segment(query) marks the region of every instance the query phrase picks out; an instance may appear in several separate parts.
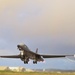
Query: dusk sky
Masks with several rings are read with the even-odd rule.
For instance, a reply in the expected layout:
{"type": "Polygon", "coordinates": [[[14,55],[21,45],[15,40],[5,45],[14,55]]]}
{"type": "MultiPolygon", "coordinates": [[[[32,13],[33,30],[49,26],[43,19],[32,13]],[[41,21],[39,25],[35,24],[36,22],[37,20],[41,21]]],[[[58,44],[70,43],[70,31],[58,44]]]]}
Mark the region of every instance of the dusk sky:
{"type": "MultiPolygon", "coordinates": [[[[31,50],[35,52],[37,47],[39,49],[39,53],[44,54],[75,54],[75,0],[0,0],[0,55],[8,55],[15,54],[13,55],[19,54],[19,50],[17,49],[17,45],[20,43],[25,43],[31,50]]],[[[22,66],[28,68],[34,68],[32,69],[39,68],[44,68],[61,69],[66,69],[75,70],[75,61],[71,61],[66,58],[54,59],[45,59],[45,62],[43,63],[39,63],[36,65],[33,64],[31,60],[28,65],[24,64],[20,59],[4,59],[0,58],[0,66],[22,66]]]]}

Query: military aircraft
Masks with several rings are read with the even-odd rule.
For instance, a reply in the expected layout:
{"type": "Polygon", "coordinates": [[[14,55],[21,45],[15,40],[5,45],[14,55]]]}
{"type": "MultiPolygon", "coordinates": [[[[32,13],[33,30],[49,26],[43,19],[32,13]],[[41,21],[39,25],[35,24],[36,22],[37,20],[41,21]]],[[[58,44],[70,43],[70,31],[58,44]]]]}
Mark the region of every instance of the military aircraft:
{"type": "Polygon", "coordinates": [[[33,60],[33,64],[38,64],[36,63],[42,61],[43,63],[44,59],[42,58],[57,58],[69,56],[73,56],[71,55],[44,55],[38,54],[38,49],[37,47],[36,52],[32,52],[25,44],[21,43],[22,44],[17,45],[18,50],[19,48],[20,54],[19,55],[15,55],[7,56],[0,56],[2,58],[19,58],[25,63],[23,64],[28,64],[30,58],[31,59],[33,60]]]}

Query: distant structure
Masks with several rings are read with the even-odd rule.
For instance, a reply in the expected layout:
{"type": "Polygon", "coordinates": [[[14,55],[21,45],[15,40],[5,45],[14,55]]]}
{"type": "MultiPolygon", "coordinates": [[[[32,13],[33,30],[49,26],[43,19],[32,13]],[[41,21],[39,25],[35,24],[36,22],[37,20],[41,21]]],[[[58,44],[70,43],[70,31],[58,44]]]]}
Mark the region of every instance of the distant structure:
{"type": "Polygon", "coordinates": [[[21,72],[35,72],[31,69],[27,69],[23,67],[10,67],[4,66],[0,66],[0,70],[4,71],[8,71],[6,70],[10,71],[21,72]]]}
{"type": "Polygon", "coordinates": [[[45,69],[43,69],[43,72],[45,72],[45,69]]]}
{"type": "Polygon", "coordinates": [[[0,66],[0,70],[10,70],[9,67],[5,66],[0,66]]]}
{"type": "Polygon", "coordinates": [[[26,69],[26,72],[34,72],[34,70],[30,69],[26,69]]]}
{"type": "Polygon", "coordinates": [[[8,68],[12,71],[21,72],[25,72],[27,70],[23,67],[10,67],[8,68]]]}

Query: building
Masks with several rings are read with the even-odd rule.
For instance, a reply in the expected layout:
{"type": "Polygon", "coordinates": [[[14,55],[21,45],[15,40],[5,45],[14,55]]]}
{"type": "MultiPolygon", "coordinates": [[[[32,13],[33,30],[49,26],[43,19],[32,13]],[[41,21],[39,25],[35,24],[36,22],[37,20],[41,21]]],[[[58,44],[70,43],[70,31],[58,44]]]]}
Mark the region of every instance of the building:
{"type": "Polygon", "coordinates": [[[35,71],[31,69],[27,69],[23,67],[10,67],[4,66],[0,66],[0,70],[5,71],[5,70],[18,72],[33,72],[35,71]]]}
{"type": "Polygon", "coordinates": [[[10,70],[9,67],[5,66],[0,66],[0,70],[10,70]]]}
{"type": "Polygon", "coordinates": [[[21,72],[25,72],[27,70],[23,67],[10,67],[8,68],[12,71],[21,72]]]}
{"type": "Polygon", "coordinates": [[[26,69],[26,72],[34,72],[34,70],[30,69],[26,69]]]}

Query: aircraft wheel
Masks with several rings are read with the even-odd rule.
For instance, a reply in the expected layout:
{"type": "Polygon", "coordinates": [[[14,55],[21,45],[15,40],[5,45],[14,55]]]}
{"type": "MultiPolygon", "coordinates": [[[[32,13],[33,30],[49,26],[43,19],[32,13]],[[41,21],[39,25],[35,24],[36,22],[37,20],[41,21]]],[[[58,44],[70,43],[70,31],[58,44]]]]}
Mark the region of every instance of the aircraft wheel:
{"type": "Polygon", "coordinates": [[[28,61],[24,61],[24,64],[28,64],[28,61]]]}
{"type": "Polygon", "coordinates": [[[37,64],[37,61],[33,61],[33,64],[37,64]]]}

